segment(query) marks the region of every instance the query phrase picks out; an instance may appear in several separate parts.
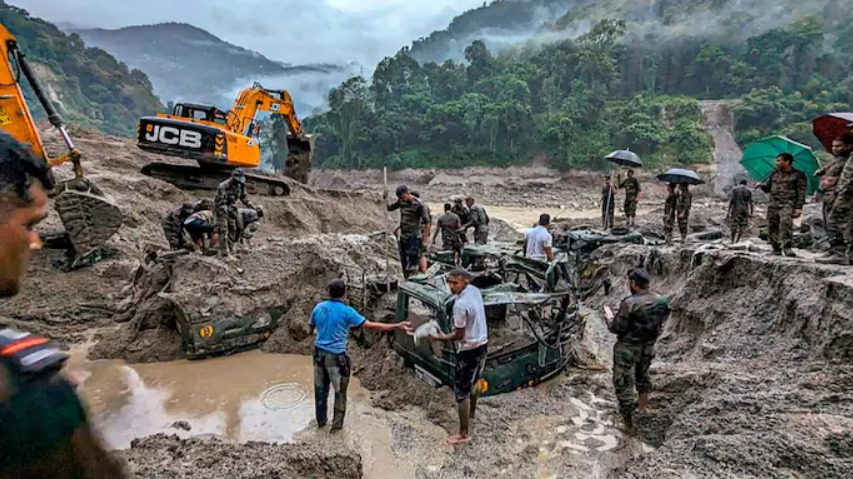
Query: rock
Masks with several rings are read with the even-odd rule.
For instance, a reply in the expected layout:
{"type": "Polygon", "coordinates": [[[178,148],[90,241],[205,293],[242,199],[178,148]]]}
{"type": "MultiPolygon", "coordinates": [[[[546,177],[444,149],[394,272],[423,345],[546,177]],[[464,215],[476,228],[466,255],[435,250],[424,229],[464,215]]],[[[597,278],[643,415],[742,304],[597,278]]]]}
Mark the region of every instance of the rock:
{"type": "Polygon", "coordinates": [[[178,429],[186,431],[190,431],[192,428],[188,421],[182,420],[179,421],[175,421],[170,427],[174,429],[178,429]]]}

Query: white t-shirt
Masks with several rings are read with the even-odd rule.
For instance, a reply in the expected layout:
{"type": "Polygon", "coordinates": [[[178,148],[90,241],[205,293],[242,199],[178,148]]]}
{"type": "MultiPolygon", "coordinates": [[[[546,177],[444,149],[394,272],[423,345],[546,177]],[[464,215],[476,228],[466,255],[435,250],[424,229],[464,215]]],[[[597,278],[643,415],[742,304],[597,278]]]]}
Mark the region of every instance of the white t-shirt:
{"type": "Polygon", "coordinates": [[[528,231],[526,235],[526,257],[532,259],[544,261],[548,260],[545,248],[552,248],[553,238],[545,226],[539,225],[528,231]]]}
{"type": "Polygon", "coordinates": [[[454,327],[458,329],[464,329],[465,333],[463,339],[458,342],[458,351],[464,351],[474,349],[487,343],[488,339],[487,323],[483,299],[480,290],[472,285],[468,285],[456,299],[453,310],[453,317],[454,327]]]}

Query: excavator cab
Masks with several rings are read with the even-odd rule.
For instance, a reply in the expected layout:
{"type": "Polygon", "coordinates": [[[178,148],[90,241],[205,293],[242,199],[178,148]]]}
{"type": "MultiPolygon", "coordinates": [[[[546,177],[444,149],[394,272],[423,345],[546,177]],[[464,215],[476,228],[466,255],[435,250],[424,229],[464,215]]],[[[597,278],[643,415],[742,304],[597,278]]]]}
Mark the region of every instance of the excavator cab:
{"type": "Polygon", "coordinates": [[[209,105],[186,103],[177,103],[173,109],[172,116],[194,120],[200,120],[223,125],[227,124],[226,113],[213,106],[209,105]]]}
{"type": "Polygon", "coordinates": [[[75,147],[66,129],[65,123],[47,96],[14,38],[4,26],[0,25],[0,77],[0,127],[29,148],[37,156],[43,158],[51,168],[67,162],[72,164],[74,178],[58,184],[49,194],[54,199],[54,206],[65,228],[60,241],[47,241],[47,245],[56,244],[72,253],[69,267],[73,269],[93,263],[100,259],[103,244],[118,231],[124,219],[118,207],[106,198],[102,191],[83,176],[80,153],[75,147]],[[59,132],[68,149],[67,153],[55,158],[48,157],[34,121],[23,95],[20,84],[22,77],[26,80],[47,114],[49,121],[59,132]]]}

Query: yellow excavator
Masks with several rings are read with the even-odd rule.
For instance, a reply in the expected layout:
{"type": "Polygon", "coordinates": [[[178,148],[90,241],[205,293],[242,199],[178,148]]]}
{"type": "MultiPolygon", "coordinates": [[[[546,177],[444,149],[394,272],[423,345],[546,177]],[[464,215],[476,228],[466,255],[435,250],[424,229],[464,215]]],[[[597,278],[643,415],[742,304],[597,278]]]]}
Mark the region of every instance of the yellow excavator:
{"type": "MultiPolygon", "coordinates": [[[[313,153],[313,138],[305,133],[295,111],[291,96],[286,90],[270,90],[256,83],[241,91],[229,111],[225,112],[209,105],[186,103],[176,104],[171,114],[143,117],[138,125],[137,146],[146,151],[197,161],[198,166],[167,163],[152,163],[142,168],[142,173],[171,183],[183,189],[208,190],[216,189],[219,183],[228,178],[234,168],[257,168],[262,164],[257,114],[264,112],[283,116],[288,128],[286,139],[279,139],[278,144],[286,142],[287,154],[284,170],[284,175],[307,184],[313,153]]],[[[286,182],[276,176],[255,172],[246,172],[247,189],[250,193],[275,196],[287,195],[290,191],[286,182]]]]}
{"type": "Polygon", "coordinates": [[[104,194],[83,175],[80,152],[76,149],[66,129],[65,122],[47,96],[12,34],[0,24],[0,47],[3,51],[0,63],[0,127],[31,149],[34,154],[45,159],[51,168],[68,162],[72,164],[74,178],[58,184],[50,193],[55,208],[65,228],[65,232],[58,236],[54,235],[52,244],[61,245],[71,253],[68,266],[73,269],[93,263],[100,258],[101,247],[122,226],[123,218],[118,207],[106,198],[104,194]],[[22,78],[26,80],[45,111],[51,124],[58,130],[69,152],[55,158],[49,158],[23,94],[20,83],[22,78]]]}

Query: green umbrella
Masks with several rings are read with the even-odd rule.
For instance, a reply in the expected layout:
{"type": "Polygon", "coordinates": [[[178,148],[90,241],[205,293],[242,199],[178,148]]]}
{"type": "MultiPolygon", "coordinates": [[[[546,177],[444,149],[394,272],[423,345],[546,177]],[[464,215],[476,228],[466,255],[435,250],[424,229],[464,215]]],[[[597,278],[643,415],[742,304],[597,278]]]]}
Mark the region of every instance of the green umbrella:
{"type": "Polygon", "coordinates": [[[757,182],[767,182],[771,174],[776,169],[775,162],[777,156],[782,153],[790,153],[794,158],[794,168],[803,172],[807,178],[807,194],[812,194],[818,189],[819,181],[813,173],[821,167],[811,148],[807,146],[782,136],[773,136],[747,145],[740,163],[757,182]]]}

